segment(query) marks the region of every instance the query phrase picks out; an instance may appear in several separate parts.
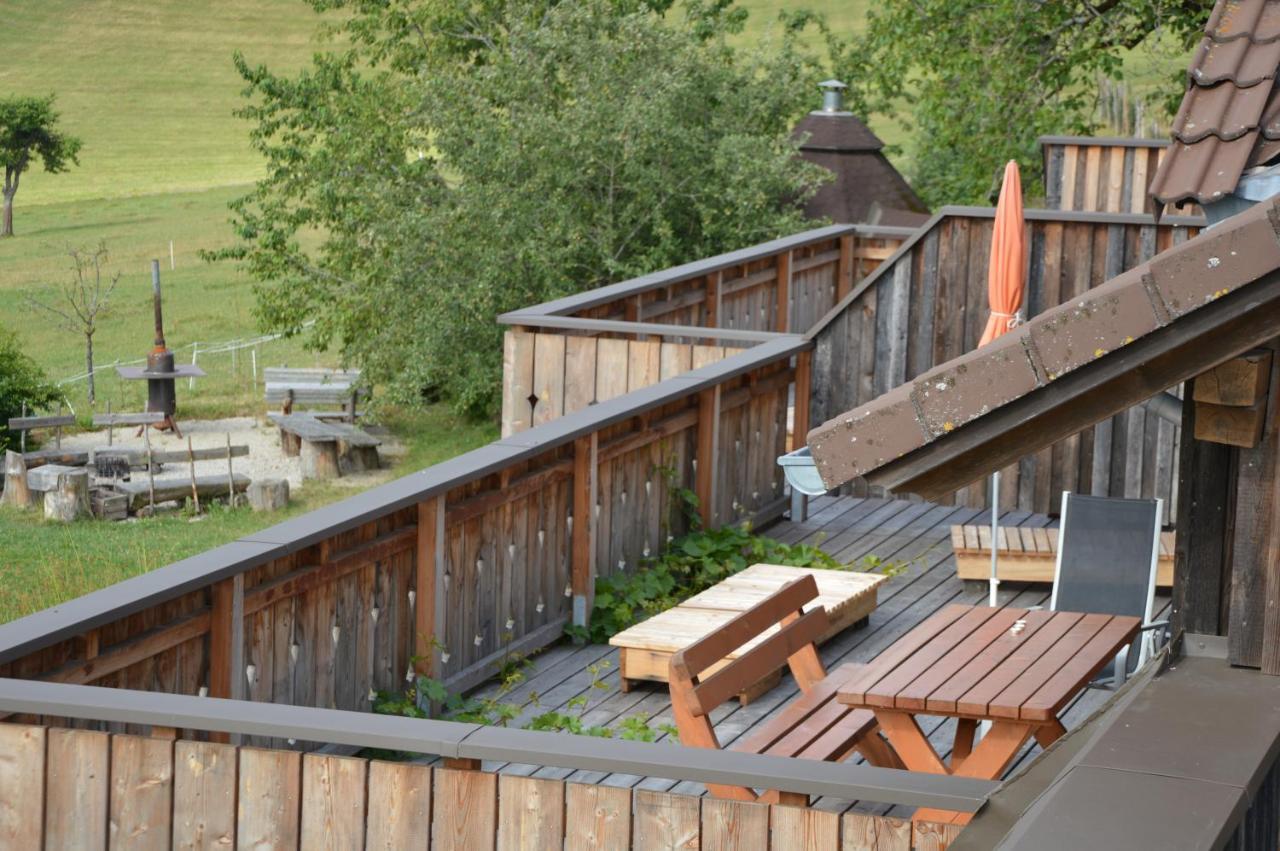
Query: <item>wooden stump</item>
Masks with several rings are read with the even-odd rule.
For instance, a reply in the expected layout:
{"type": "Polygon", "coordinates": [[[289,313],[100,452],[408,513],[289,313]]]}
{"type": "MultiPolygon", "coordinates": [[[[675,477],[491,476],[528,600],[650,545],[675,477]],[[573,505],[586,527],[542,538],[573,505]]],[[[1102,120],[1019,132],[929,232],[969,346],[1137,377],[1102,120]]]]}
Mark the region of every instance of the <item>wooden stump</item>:
{"type": "Polygon", "coordinates": [[[297,435],[280,428],[279,433],[282,451],[283,454],[288,457],[295,457],[300,454],[301,446],[301,438],[297,435]]]}
{"type": "Polygon", "coordinates": [[[377,446],[360,446],[339,442],[339,463],[342,474],[356,473],[379,469],[380,464],[377,446]]]}
{"type": "Polygon", "coordinates": [[[336,478],[341,475],[339,461],[337,440],[327,440],[325,441],[303,441],[302,456],[302,474],[304,478],[314,478],[319,479],[336,478]]]}
{"type": "Polygon", "coordinates": [[[289,482],[285,479],[256,479],[250,483],[247,492],[249,503],[254,511],[274,511],[287,507],[289,499],[289,482]]]}
{"type": "Polygon", "coordinates": [[[55,486],[44,494],[44,515],[46,519],[63,522],[70,522],[89,512],[89,477],[87,469],[76,469],[59,473],[55,486]]]}
{"type": "Polygon", "coordinates": [[[31,493],[27,483],[27,474],[26,465],[22,454],[14,451],[6,451],[4,470],[4,489],[0,497],[0,504],[8,505],[24,509],[31,507],[32,503],[31,493]]]}

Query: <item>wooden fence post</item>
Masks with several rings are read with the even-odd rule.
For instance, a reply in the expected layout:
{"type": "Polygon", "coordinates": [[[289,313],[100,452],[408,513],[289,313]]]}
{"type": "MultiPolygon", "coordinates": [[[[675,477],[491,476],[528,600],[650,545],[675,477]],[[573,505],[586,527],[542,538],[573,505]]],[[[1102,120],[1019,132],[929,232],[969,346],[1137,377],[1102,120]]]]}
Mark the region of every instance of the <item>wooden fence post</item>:
{"type": "Polygon", "coordinates": [[[788,250],[777,256],[776,265],[777,293],[776,321],[775,330],[784,333],[789,330],[790,313],[789,308],[792,273],[792,252],[788,250]]]}
{"type": "Polygon", "coordinates": [[[704,325],[708,327],[719,327],[719,320],[721,300],[721,286],[723,278],[723,270],[717,270],[707,276],[705,285],[704,304],[704,325]]]}
{"type": "Polygon", "coordinates": [[[839,238],[839,257],[838,261],[835,299],[838,304],[843,299],[851,292],[853,280],[853,268],[854,260],[853,255],[854,235],[846,235],[839,238]]]}
{"type": "Polygon", "coordinates": [[[593,594],[593,580],[596,543],[596,521],[598,454],[598,435],[594,431],[590,435],[576,439],[574,449],[572,556],[571,567],[572,607],[572,624],[584,627],[589,626],[590,610],[593,594]]]}
{"type": "Polygon", "coordinates": [[[433,641],[444,624],[446,602],[443,578],[444,568],[444,543],[445,499],[443,494],[418,503],[415,603],[414,621],[415,625],[414,653],[418,658],[416,669],[418,673],[426,676],[443,677],[440,657],[441,649],[439,640],[433,641]]]}
{"type": "MultiPolygon", "coordinates": [[[[242,573],[218,582],[211,587],[211,609],[209,663],[209,696],[231,699],[244,699],[244,577],[242,573]]],[[[225,733],[210,733],[211,741],[238,743],[225,733]]]]}
{"type": "Polygon", "coordinates": [[[700,391],[696,456],[695,492],[698,498],[701,518],[704,528],[712,528],[716,519],[714,504],[716,493],[716,476],[719,441],[720,385],[700,391]]]}

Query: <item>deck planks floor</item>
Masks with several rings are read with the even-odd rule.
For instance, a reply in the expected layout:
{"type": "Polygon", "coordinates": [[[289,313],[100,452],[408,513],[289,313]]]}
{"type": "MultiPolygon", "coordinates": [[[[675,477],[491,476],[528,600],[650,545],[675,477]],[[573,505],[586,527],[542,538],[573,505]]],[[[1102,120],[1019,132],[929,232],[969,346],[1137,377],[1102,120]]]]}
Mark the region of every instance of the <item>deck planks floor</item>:
{"type": "MultiPolygon", "coordinates": [[[[956,565],[950,542],[950,525],[984,521],[989,515],[986,511],[916,501],[847,497],[822,497],[811,501],[808,519],[800,523],[781,521],[764,532],[784,542],[820,545],[839,560],[866,568],[868,555],[895,566],[895,573],[880,586],[878,606],[865,629],[847,630],[823,645],[822,657],[829,670],[847,662],[868,662],[942,606],[955,602],[981,605],[987,598],[986,585],[966,585],[956,577],[956,565]]],[[[519,727],[549,708],[570,713],[569,702],[585,694],[587,702],[581,719],[585,725],[616,725],[628,716],[643,714],[652,728],[672,721],[670,701],[664,684],[641,684],[627,694],[620,692],[617,649],[602,645],[575,646],[564,642],[533,657],[525,673],[525,680],[504,699],[523,703],[522,715],[511,725],[519,727]]],[[[689,794],[705,794],[702,784],[670,779],[495,762],[485,763],[485,770],[538,777],[689,794]]],[[[779,685],[744,708],[729,700],[711,715],[722,747],[749,733],[797,695],[798,689],[789,675],[779,685]]],[[[1048,586],[1005,582],[998,597],[1002,606],[1028,607],[1048,604],[1048,586]]],[[[1078,725],[1107,700],[1108,691],[1086,689],[1062,715],[1067,728],[1078,725]]],[[[858,810],[898,816],[910,814],[910,809],[873,803],[820,799],[814,806],[831,811],[858,810]]],[[[955,719],[932,718],[925,730],[940,754],[948,757],[955,719]]],[[[1001,515],[1005,526],[1051,527],[1057,524],[1044,515],[1012,510],[1001,515]]],[[[1009,771],[1017,771],[1040,750],[1033,742],[1025,747],[1009,771]]],[[[654,746],[679,746],[661,733],[654,746]]],[[[477,695],[494,694],[496,684],[479,688],[477,695]]],[[[1167,597],[1157,601],[1167,607],[1167,597]]]]}

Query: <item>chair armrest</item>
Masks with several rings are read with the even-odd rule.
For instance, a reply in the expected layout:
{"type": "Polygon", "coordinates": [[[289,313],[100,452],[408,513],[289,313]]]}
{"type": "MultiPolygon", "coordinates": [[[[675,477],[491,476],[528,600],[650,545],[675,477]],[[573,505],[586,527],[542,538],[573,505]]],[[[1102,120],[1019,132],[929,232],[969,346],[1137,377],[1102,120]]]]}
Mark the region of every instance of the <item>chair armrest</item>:
{"type": "Polygon", "coordinates": [[[1139,628],[1139,632],[1145,632],[1170,626],[1170,621],[1166,620],[1156,621],[1141,625],[1139,628]]]}

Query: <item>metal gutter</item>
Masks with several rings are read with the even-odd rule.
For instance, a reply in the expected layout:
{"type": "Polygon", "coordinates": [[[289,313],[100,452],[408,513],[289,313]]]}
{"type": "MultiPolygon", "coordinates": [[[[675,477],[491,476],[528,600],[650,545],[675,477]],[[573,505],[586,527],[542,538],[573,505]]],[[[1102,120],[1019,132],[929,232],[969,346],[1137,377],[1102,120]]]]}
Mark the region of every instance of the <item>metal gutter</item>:
{"type": "Polygon", "coordinates": [[[933,775],[859,765],[589,737],[347,711],[110,688],[0,678],[0,711],[242,734],[437,755],[450,758],[481,759],[661,777],[680,780],[771,788],[848,800],[871,800],[895,805],[933,807],[972,813],[981,808],[998,783],[975,779],[933,775]]]}

